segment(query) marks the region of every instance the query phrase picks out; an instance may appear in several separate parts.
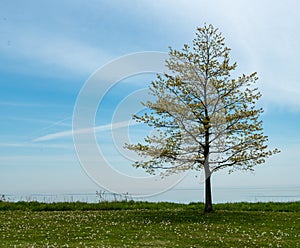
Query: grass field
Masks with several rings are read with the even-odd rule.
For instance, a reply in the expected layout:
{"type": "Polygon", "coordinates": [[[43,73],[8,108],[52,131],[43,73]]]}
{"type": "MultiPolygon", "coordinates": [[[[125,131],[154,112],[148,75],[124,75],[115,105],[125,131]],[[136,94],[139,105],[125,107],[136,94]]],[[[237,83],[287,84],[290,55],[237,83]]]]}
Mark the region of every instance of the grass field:
{"type": "Polygon", "coordinates": [[[7,247],[300,247],[300,202],[288,203],[248,203],[216,204],[214,213],[208,214],[203,214],[203,204],[188,204],[129,202],[119,202],[92,204],[84,203],[55,203],[51,204],[31,202],[9,203],[0,201],[0,247],[7,247]]]}

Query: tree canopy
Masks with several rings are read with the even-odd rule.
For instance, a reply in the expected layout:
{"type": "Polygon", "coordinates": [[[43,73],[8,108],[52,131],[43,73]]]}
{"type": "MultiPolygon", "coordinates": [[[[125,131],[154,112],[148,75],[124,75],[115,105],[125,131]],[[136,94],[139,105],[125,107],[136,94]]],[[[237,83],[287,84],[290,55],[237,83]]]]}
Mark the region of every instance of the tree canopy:
{"type": "Polygon", "coordinates": [[[144,168],[150,173],[161,172],[165,174],[176,173],[187,170],[200,170],[204,169],[206,181],[206,212],[212,211],[212,207],[210,179],[212,173],[224,168],[229,168],[230,172],[236,170],[253,170],[254,166],[264,163],[266,158],[278,152],[278,149],[269,150],[267,144],[268,138],[263,132],[262,121],[260,117],[263,112],[262,108],[257,106],[257,102],[262,95],[256,86],[258,78],[256,73],[233,78],[231,74],[237,68],[237,63],[231,63],[229,58],[230,50],[225,44],[225,39],[219,31],[211,25],[206,25],[197,29],[196,36],[190,45],[185,44],[180,51],[169,48],[169,57],[166,62],[167,67],[172,72],[157,76],[157,80],[153,81],[149,88],[149,92],[153,95],[155,100],[141,103],[150,110],[141,115],[134,115],[134,119],[139,122],[145,123],[154,128],[156,132],[144,138],[144,141],[136,144],[126,144],[127,148],[134,151],[144,159],[135,162],[134,166],[144,168]]]}

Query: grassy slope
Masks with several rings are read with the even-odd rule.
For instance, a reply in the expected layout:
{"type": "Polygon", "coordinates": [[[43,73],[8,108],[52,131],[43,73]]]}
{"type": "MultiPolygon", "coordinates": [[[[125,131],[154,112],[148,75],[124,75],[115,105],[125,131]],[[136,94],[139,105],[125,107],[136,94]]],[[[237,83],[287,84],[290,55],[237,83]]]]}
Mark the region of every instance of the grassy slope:
{"type": "Polygon", "coordinates": [[[76,247],[216,247],[300,247],[300,202],[292,203],[255,203],[215,204],[216,211],[212,214],[203,214],[203,204],[191,204],[187,205],[166,203],[119,202],[95,204],[79,203],[57,203],[53,204],[35,203],[5,203],[1,202],[0,208],[0,233],[0,247],[33,247],[76,247]]]}

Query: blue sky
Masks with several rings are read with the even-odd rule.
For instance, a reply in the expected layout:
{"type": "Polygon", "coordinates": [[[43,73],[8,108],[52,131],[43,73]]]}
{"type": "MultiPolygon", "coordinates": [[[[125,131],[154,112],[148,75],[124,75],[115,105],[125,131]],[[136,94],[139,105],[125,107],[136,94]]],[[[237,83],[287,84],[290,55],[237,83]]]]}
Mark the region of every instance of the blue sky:
{"type": "MultiPolygon", "coordinates": [[[[201,26],[205,23],[211,23],[222,31],[228,46],[232,48],[231,59],[238,62],[236,74],[258,72],[260,89],[264,95],[260,104],[266,109],[263,116],[265,131],[270,140],[269,147],[277,147],[283,151],[270,159],[254,173],[247,174],[238,172],[229,176],[222,172],[214,176],[214,186],[245,186],[266,185],[299,186],[300,164],[299,152],[300,148],[300,84],[298,75],[300,62],[300,30],[298,25],[300,21],[300,2],[295,0],[279,1],[260,0],[246,1],[205,1],[163,1],[117,1],[93,0],[29,1],[1,0],[0,5],[0,183],[0,193],[13,194],[25,192],[68,192],[93,191],[99,188],[83,171],[76,156],[71,135],[38,141],[40,137],[72,131],[72,116],[77,97],[85,82],[95,70],[117,57],[136,52],[151,51],[168,52],[168,46],[179,48],[192,40],[197,26],[201,26]]],[[[96,125],[103,127],[98,133],[99,146],[104,146],[106,156],[116,168],[127,173],[136,173],[123,156],[118,156],[108,130],[103,125],[110,124],[115,107],[129,94],[145,87],[154,75],[141,75],[124,80],[113,87],[102,102],[105,112],[97,114],[96,125]]],[[[198,187],[199,183],[193,175],[184,179],[179,187],[198,187]]],[[[142,131],[136,128],[137,133],[142,131]]]]}

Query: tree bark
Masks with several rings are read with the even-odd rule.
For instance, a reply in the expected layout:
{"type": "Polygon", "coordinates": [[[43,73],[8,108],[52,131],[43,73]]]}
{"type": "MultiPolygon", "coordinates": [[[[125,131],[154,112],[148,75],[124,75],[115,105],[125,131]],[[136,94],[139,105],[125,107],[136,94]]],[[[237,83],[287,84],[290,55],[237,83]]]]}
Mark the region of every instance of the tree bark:
{"type": "Polygon", "coordinates": [[[212,204],[212,199],[211,182],[211,174],[210,174],[206,177],[205,184],[205,207],[204,211],[207,213],[209,213],[213,211],[212,204]]]}

